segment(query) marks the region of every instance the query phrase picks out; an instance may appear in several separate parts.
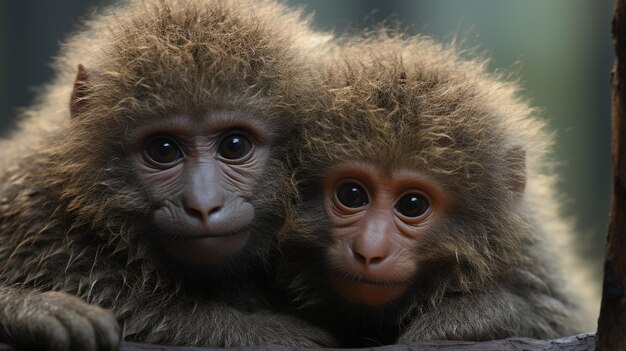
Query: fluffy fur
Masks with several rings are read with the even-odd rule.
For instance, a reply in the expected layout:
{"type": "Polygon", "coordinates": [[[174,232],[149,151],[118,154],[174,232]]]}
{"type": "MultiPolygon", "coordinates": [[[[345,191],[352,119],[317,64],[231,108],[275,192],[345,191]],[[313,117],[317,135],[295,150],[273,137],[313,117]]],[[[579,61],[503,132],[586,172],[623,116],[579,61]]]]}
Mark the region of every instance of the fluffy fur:
{"type": "Polygon", "coordinates": [[[581,273],[578,267],[561,260],[573,255],[566,243],[572,232],[571,226],[560,218],[553,190],[554,182],[546,156],[551,140],[544,123],[536,117],[536,111],[520,98],[518,86],[486,72],[484,60],[463,60],[454,46],[444,46],[424,37],[402,38],[379,34],[363,39],[349,39],[326,64],[321,92],[309,100],[303,148],[298,156],[303,165],[298,174],[302,192],[302,202],[291,228],[280,237],[284,256],[279,280],[301,314],[337,332],[348,346],[409,342],[421,339],[450,339],[483,340],[518,336],[552,338],[593,330],[594,319],[579,306],[593,300],[593,292],[583,292],[589,284],[572,284],[581,273]],[[331,167],[348,162],[367,162],[386,170],[402,168],[426,174],[441,184],[450,202],[449,210],[427,235],[418,238],[416,257],[418,271],[410,294],[393,304],[378,308],[366,308],[345,303],[332,291],[328,281],[329,269],[325,257],[331,238],[329,222],[324,213],[320,189],[326,173],[331,167]],[[523,194],[512,190],[525,176],[527,180],[523,194]]]}
{"type": "Polygon", "coordinates": [[[0,320],[2,340],[20,344],[43,342],[52,348],[70,345],[75,348],[115,347],[117,335],[115,323],[101,307],[111,310],[125,340],[154,343],[232,346],[253,344],[328,345],[331,337],[301,321],[263,311],[267,304],[263,297],[272,251],[272,234],[283,224],[284,202],[289,200],[290,180],[283,171],[284,137],[292,134],[298,123],[292,118],[294,104],[310,94],[305,60],[314,37],[299,14],[271,1],[191,0],[136,0],[106,9],[85,23],[84,28],[65,43],[54,65],[58,77],[44,89],[36,104],[24,112],[18,132],[0,143],[3,155],[0,173],[0,320]],[[201,118],[215,109],[247,112],[257,117],[271,131],[272,159],[252,200],[257,210],[253,239],[257,243],[228,266],[211,271],[181,270],[153,244],[147,224],[149,211],[146,191],[131,167],[127,150],[129,133],[152,120],[184,114],[201,118]],[[79,63],[87,69],[87,84],[81,87],[75,116],[70,116],[69,101],[79,63]]]}

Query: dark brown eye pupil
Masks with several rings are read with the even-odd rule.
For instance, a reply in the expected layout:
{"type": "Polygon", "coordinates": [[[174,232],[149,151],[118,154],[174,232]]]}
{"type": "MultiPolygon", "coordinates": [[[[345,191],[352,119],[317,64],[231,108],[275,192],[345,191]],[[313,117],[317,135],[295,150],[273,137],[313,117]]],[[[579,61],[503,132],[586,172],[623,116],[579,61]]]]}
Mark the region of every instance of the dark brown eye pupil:
{"type": "Polygon", "coordinates": [[[172,163],[182,158],[182,154],[174,141],[168,138],[160,137],[161,138],[156,138],[149,142],[148,146],[146,148],[146,153],[151,160],[160,164],[167,164],[172,163]]]}
{"type": "Polygon", "coordinates": [[[218,150],[219,155],[227,159],[236,160],[234,159],[239,159],[247,155],[251,151],[252,147],[251,143],[245,136],[237,134],[232,134],[223,139],[220,144],[218,150]]]}
{"type": "Polygon", "coordinates": [[[429,203],[427,199],[423,196],[419,194],[415,193],[416,194],[408,194],[404,196],[397,202],[396,206],[396,210],[403,215],[407,217],[418,217],[422,215],[427,211],[429,207],[429,203]]]}
{"type": "Polygon", "coordinates": [[[338,188],[336,194],[338,199],[340,203],[349,208],[356,208],[364,206],[369,203],[368,197],[366,192],[360,185],[353,183],[346,183],[338,188]]]}

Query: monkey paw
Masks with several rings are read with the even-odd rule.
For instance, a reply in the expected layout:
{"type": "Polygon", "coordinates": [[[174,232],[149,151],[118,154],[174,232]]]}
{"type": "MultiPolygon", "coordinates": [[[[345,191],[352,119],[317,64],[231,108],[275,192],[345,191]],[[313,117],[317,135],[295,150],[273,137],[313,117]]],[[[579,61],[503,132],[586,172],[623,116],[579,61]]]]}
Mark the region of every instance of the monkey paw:
{"type": "Polygon", "coordinates": [[[4,325],[6,336],[12,343],[21,348],[30,349],[53,350],[75,350],[96,351],[117,350],[120,342],[120,334],[119,327],[112,313],[97,306],[88,304],[76,297],[61,292],[32,292],[23,294],[16,293],[12,296],[5,296],[1,299],[0,320],[4,325]]]}
{"type": "Polygon", "coordinates": [[[253,323],[253,327],[247,328],[248,333],[253,334],[248,336],[249,340],[238,342],[239,346],[244,345],[279,345],[297,347],[317,348],[322,347],[338,347],[339,345],[336,339],[329,333],[302,320],[293,317],[272,315],[273,316],[263,315],[258,321],[253,323]]]}

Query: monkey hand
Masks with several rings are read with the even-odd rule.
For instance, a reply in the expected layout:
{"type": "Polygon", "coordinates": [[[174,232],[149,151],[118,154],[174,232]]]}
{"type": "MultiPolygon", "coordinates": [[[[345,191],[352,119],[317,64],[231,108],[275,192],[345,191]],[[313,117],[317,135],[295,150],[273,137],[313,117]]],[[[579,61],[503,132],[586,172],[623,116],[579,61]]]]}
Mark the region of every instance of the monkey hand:
{"type": "Polygon", "coordinates": [[[423,311],[416,316],[399,337],[397,343],[402,344],[409,344],[418,340],[483,340],[498,339],[510,336],[506,332],[511,326],[511,321],[515,320],[515,316],[511,314],[512,310],[516,310],[518,301],[509,296],[494,291],[490,293],[461,294],[453,297],[446,297],[437,305],[423,311]]]}
{"type": "Polygon", "coordinates": [[[117,350],[120,342],[120,334],[119,327],[112,313],[97,306],[88,304],[76,297],[60,292],[37,292],[9,288],[0,290],[0,336],[2,340],[21,348],[47,350],[77,350],[94,351],[117,350]]]}
{"type": "Polygon", "coordinates": [[[575,324],[570,321],[576,318],[562,312],[568,310],[556,299],[545,294],[540,294],[529,290],[524,292],[525,296],[521,296],[512,290],[495,288],[490,291],[446,297],[436,306],[419,314],[408,326],[398,339],[398,343],[406,344],[419,340],[490,340],[518,336],[547,339],[575,333],[575,329],[562,329],[558,326],[575,324]],[[528,301],[545,301],[541,308],[535,307],[528,301]],[[555,320],[559,323],[549,323],[555,320]]]}
{"type": "Polygon", "coordinates": [[[338,341],[327,331],[312,325],[307,322],[297,318],[289,316],[265,313],[256,313],[248,316],[239,322],[238,333],[246,340],[241,340],[230,346],[254,345],[278,345],[313,348],[318,347],[338,347],[338,341]]]}

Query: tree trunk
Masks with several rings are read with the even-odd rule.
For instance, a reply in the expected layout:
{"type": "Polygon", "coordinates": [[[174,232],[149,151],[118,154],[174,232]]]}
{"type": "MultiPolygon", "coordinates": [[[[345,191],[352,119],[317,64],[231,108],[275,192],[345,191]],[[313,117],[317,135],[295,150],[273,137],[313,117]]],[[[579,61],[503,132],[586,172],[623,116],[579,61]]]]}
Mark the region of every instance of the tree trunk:
{"type": "Polygon", "coordinates": [[[624,0],[616,0],[615,9],[612,26],[613,39],[616,57],[611,75],[612,89],[612,156],[613,172],[612,176],[613,186],[611,217],[606,245],[602,301],[598,326],[596,350],[626,350],[626,293],[625,289],[626,275],[626,118],[624,114],[626,106],[626,90],[624,86],[626,82],[626,19],[624,9],[624,0]]]}

